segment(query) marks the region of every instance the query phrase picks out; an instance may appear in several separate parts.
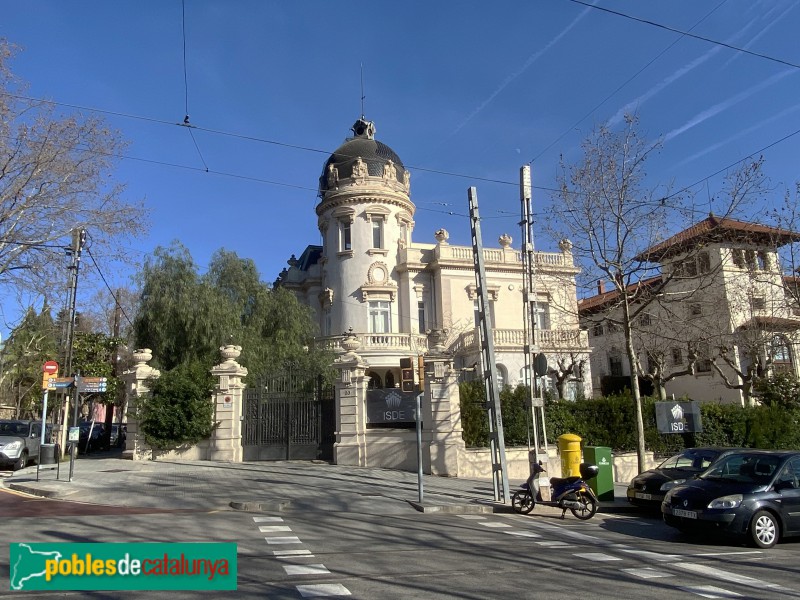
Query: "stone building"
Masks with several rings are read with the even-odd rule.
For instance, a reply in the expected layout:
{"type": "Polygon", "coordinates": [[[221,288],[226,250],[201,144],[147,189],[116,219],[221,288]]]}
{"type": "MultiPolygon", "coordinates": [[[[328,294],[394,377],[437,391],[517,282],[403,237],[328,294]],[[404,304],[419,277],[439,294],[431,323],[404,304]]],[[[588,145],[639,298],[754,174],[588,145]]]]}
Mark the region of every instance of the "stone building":
{"type": "MultiPolygon", "coordinates": [[[[351,329],[361,342],[359,352],[369,366],[370,387],[392,388],[401,384],[400,359],[424,355],[428,347],[427,331],[435,331],[448,351],[454,355],[456,369],[470,369],[480,362],[475,312],[477,304],[472,247],[449,245],[449,234],[444,228],[431,233],[430,243],[413,242],[415,206],[410,197],[410,174],[395,151],[375,138],[375,125],[361,118],[352,127],[353,134],[326,160],[319,182],[319,204],[315,207],[323,245],[309,245],[280,275],[276,283],[294,291],[299,299],[314,310],[323,342],[337,349],[343,333],[351,329]]],[[[578,268],[574,265],[570,243],[564,240],[559,253],[536,252],[537,345],[556,369],[560,359],[565,369],[574,363],[574,376],[568,376],[570,393],[590,394],[587,335],[578,328],[575,281],[578,268]]],[[[523,380],[522,267],[520,252],[511,247],[512,238],[504,234],[495,248],[484,248],[498,372],[504,383],[515,385],[523,380]]],[[[548,376],[544,385],[553,387],[548,376]]]]}
{"type": "MultiPolygon", "coordinates": [[[[745,403],[751,399],[752,379],[777,372],[800,373],[800,315],[794,277],[786,278],[781,267],[779,248],[800,240],[800,234],[759,224],[711,216],[644,251],[639,259],[657,265],[659,274],[632,285],[633,310],[647,303],[633,324],[633,339],[643,369],[651,372],[659,369],[666,378],[671,377],[664,387],[666,394],[702,401],[745,403]]],[[[603,376],[630,376],[620,321],[620,293],[605,290],[601,284],[598,294],[580,301],[579,306],[581,324],[588,332],[593,352],[591,357],[594,389],[600,390],[603,376]]]]}

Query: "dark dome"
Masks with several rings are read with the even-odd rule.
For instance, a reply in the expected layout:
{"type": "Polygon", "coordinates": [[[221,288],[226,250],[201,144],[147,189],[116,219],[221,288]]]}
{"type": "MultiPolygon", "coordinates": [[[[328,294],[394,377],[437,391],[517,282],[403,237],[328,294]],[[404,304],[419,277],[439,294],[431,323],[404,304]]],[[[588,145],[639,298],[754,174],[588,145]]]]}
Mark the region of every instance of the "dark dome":
{"type": "Polygon", "coordinates": [[[364,121],[358,121],[354,127],[357,137],[349,138],[335,151],[324,164],[319,186],[320,196],[329,189],[327,178],[329,165],[333,164],[337,168],[339,179],[351,178],[353,165],[359,156],[366,165],[369,176],[376,177],[382,177],[385,164],[391,160],[395,166],[398,182],[403,183],[404,179],[405,169],[399,156],[388,146],[372,137],[373,129],[367,129],[367,133],[357,135],[365,130],[357,126],[364,121]]]}

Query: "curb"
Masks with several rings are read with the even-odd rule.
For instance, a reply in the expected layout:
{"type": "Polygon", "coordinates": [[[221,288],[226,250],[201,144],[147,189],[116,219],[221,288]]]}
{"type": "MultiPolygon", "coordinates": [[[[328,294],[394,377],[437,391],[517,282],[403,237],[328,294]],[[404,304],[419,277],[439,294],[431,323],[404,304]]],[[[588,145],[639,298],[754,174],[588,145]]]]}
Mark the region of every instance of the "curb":
{"type": "Polygon", "coordinates": [[[228,506],[237,511],[250,512],[282,511],[290,508],[292,501],[287,499],[273,499],[275,500],[262,501],[233,501],[229,502],[228,506]]]}
{"type": "Polygon", "coordinates": [[[28,494],[34,496],[50,499],[63,499],[77,492],[77,489],[67,490],[54,490],[44,489],[19,483],[7,483],[6,486],[10,489],[28,494]]]}

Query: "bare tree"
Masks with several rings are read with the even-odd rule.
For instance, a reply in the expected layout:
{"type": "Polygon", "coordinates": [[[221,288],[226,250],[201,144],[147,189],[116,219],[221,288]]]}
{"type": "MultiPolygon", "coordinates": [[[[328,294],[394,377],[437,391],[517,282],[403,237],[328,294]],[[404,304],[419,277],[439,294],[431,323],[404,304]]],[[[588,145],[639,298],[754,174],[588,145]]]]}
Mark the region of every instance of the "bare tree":
{"type": "MultiPolygon", "coordinates": [[[[557,235],[570,238],[575,254],[584,270],[581,276],[582,282],[608,281],[612,287],[608,295],[602,295],[595,309],[618,334],[624,345],[623,353],[629,366],[630,386],[635,405],[639,469],[644,470],[645,446],[639,377],[650,378],[663,391],[664,384],[672,378],[694,371],[699,361],[712,358],[700,350],[709,342],[700,336],[695,323],[688,323],[685,311],[703,289],[714,281],[715,273],[704,261],[702,244],[686,247],[678,235],[664,240],[666,228],[696,220],[688,197],[667,193],[662,187],[646,185],[645,162],[660,145],[647,142],[638,135],[636,118],[627,117],[624,129],[618,133],[600,126],[583,143],[583,158],[573,166],[562,165],[559,191],[550,227],[557,235]],[[658,348],[665,340],[643,348],[643,318],[656,314],[667,320],[671,311],[681,311],[684,333],[675,337],[687,351],[688,365],[673,372],[666,372],[666,349],[658,348]],[[641,365],[649,350],[653,361],[648,367],[641,365]],[[672,263],[666,272],[662,262],[666,258],[672,263]]],[[[764,190],[759,160],[745,165],[728,177],[725,189],[711,203],[726,217],[738,210],[756,193],[764,190]]]]}
{"type": "Polygon", "coordinates": [[[34,101],[24,97],[25,87],[10,71],[9,64],[16,48],[0,38],[0,284],[10,293],[39,293],[45,295],[52,289],[54,274],[63,272],[64,247],[69,247],[72,231],[77,228],[86,228],[93,257],[99,260],[125,260],[119,241],[143,233],[146,221],[142,206],[130,204],[122,199],[122,186],[111,181],[109,177],[114,162],[125,146],[118,132],[111,130],[100,118],[56,115],[53,103],[34,101]]]}

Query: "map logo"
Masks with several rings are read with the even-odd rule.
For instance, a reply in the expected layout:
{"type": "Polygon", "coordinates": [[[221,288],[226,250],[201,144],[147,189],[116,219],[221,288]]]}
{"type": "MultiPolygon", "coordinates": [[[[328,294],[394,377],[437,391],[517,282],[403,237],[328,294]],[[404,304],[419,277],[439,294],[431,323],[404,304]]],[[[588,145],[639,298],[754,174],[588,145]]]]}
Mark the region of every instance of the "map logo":
{"type": "Polygon", "coordinates": [[[237,545],[231,543],[10,543],[9,581],[11,591],[46,590],[237,590],[237,545]]]}

